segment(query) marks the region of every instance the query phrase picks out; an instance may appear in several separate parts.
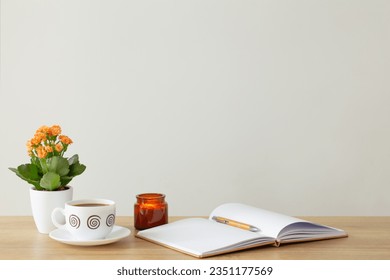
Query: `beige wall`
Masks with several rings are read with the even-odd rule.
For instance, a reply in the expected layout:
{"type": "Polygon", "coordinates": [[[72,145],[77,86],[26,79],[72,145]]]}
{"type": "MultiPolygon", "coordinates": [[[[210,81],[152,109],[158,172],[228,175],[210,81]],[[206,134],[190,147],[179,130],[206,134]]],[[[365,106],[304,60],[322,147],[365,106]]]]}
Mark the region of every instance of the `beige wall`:
{"type": "Polygon", "coordinates": [[[24,145],[40,125],[60,124],[75,143],[69,148],[69,154],[78,153],[82,162],[87,165],[87,171],[72,182],[75,198],[102,197],[117,200],[119,215],[131,215],[136,193],[145,192],[166,192],[172,215],[206,215],[215,207],[224,202],[237,201],[293,215],[390,215],[390,16],[390,4],[387,0],[329,1],[172,1],[18,1],[2,0],[1,5],[0,188],[0,215],[30,215],[28,186],[7,169],[28,161],[24,145]]]}

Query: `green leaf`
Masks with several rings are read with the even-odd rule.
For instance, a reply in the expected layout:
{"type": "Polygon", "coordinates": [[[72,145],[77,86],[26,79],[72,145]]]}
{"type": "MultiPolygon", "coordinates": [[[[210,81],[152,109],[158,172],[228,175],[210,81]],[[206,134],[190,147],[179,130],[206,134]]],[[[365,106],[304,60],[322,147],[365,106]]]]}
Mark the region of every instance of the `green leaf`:
{"type": "Polygon", "coordinates": [[[16,173],[27,179],[33,180],[35,181],[40,179],[40,177],[38,173],[38,169],[36,165],[32,164],[25,164],[18,166],[18,168],[17,169],[18,173],[16,173]]]}
{"type": "Polygon", "coordinates": [[[47,173],[48,171],[47,160],[44,158],[39,158],[38,160],[40,168],[42,171],[42,173],[47,173]]]}
{"type": "Polygon", "coordinates": [[[61,186],[65,186],[68,185],[73,178],[74,177],[68,176],[63,176],[60,178],[61,182],[61,186]]]}
{"type": "Polygon", "coordinates": [[[8,169],[14,172],[15,173],[17,173],[17,169],[15,168],[9,167],[8,169]]]}
{"type": "Polygon", "coordinates": [[[68,162],[72,162],[72,163],[69,167],[69,172],[67,175],[63,176],[61,176],[61,185],[64,186],[68,184],[73,178],[73,177],[77,176],[81,174],[85,171],[86,167],[85,165],[79,163],[77,154],[68,160],[68,162]]]}
{"type": "Polygon", "coordinates": [[[48,159],[47,160],[48,171],[51,172],[56,173],[60,176],[64,176],[68,174],[69,172],[69,164],[66,158],[55,156],[48,159]]]}
{"type": "Polygon", "coordinates": [[[78,162],[70,166],[70,171],[68,175],[69,176],[73,177],[81,174],[85,171],[86,167],[85,165],[81,164],[78,162]]]}
{"type": "Polygon", "coordinates": [[[8,168],[12,171],[19,177],[24,180],[33,185],[38,189],[42,189],[39,182],[41,178],[38,167],[36,165],[32,164],[24,164],[19,166],[17,167],[19,168],[8,168]]]}
{"type": "Polygon", "coordinates": [[[61,186],[60,177],[59,175],[53,172],[49,172],[45,174],[44,174],[40,181],[40,186],[50,191],[52,191],[60,187],[61,186]]]}
{"type": "Polygon", "coordinates": [[[30,160],[31,164],[35,165],[38,168],[39,172],[40,173],[44,173],[42,172],[42,168],[41,164],[40,159],[36,157],[32,157],[30,160]]]}
{"type": "Polygon", "coordinates": [[[74,164],[79,162],[79,158],[77,154],[73,155],[70,159],[69,157],[68,162],[70,166],[74,164]]]}

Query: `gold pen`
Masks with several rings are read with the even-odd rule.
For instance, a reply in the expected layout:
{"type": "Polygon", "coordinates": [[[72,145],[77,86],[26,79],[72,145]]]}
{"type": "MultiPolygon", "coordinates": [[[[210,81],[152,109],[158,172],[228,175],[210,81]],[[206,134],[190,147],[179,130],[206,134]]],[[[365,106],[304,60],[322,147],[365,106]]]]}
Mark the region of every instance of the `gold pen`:
{"type": "Polygon", "coordinates": [[[260,229],[254,226],[236,221],[222,217],[217,216],[213,216],[212,219],[220,223],[226,224],[232,226],[242,229],[247,230],[254,232],[259,232],[260,230],[260,229]]]}

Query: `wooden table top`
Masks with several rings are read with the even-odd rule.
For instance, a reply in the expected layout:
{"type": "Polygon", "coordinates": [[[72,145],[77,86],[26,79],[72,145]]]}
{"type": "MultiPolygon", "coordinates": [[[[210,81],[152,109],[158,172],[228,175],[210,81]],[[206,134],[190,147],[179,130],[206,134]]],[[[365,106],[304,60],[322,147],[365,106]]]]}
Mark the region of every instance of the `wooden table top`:
{"type": "MultiPolygon", "coordinates": [[[[37,232],[32,216],[0,216],[0,260],[28,260],[32,259],[41,260],[129,260],[196,260],[196,258],[134,237],[133,217],[117,217],[116,224],[131,229],[131,235],[114,243],[106,245],[85,247],[64,244],[52,239],[47,235],[37,232]]],[[[348,233],[350,237],[337,239],[290,244],[285,244],[279,247],[267,246],[212,257],[206,259],[225,260],[254,260],[258,259],[277,260],[340,260],[344,259],[351,260],[390,260],[390,217],[386,216],[374,217],[363,217],[351,216],[349,217],[300,217],[307,220],[342,229],[348,233]]],[[[186,217],[171,217],[170,221],[177,220],[186,217]]]]}

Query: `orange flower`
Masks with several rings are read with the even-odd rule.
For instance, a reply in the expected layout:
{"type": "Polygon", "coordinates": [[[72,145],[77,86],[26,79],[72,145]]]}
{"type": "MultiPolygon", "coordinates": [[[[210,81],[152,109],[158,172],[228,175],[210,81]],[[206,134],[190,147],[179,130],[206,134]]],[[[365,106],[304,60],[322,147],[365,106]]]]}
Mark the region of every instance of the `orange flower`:
{"type": "Polygon", "coordinates": [[[40,132],[38,132],[38,134],[37,132],[31,140],[30,139],[31,144],[35,146],[40,144],[42,140],[43,141],[46,140],[46,135],[40,132]]]}
{"type": "Polygon", "coordinates": [[[48,131],[48,134],[52,136],[56,136],[60,134],[61,132],[61,127],[58,125],[54,125],[50,127],[48,131]]]}
{"type": "Polygon", "coordinates": [[[45,158],[47,156],[47,152],[43,146],[39,146],[36,148],[37,156],[40,158],[45,158]]]}
{"type": "Polygon", "coordinates": [[[55,148],[57,152],[61,152],[63,150],[63,146],[62,143],[57,143],[55,146],[55,148]]]}
{"type": "Polygon", "coordinates": [[[35,132],[39,133],[39,132],[41,133],[48,134],[50,129],[48,126],[44,125],[42,126],[35,132]]]}
{"type": "Polygon", "coordinates": [[[28,140],[26,144],[28,155],[30,156],[32,155],[33,145],[30,139],[29,142],[28,140]]]}
{"type": "Polygon", "coordinates": [[[54,152],[63,153],[66,151],[67,146],[73,143],[72,139],[65,135],[61,135],[62,131],[61,127],[58,125],[52,125],[51,127],[43,125],[36,130],[33,138],[27,141],[26,145],[29,156],[34,157],[44,158],[54,156],[54,152]]]}
{"type": "Polygon", "coordinates": [[[33,145],[31,141],[32,140],[28,140],[26,144],[27,149],[30,150],[31,150],[33,145]]]}
{"type": "Polygon", "coordinates": [[[53,152],[53,147],[51,146],[45,146],[45,148],[46,152],[50,153],[53,152]]]}
{"type": "Polygon", "coordinates": [[[64,135],[60,135],[59,138],[62,143],[68,145],[73,143],[73,141],[68,137],[64,135]]]}

